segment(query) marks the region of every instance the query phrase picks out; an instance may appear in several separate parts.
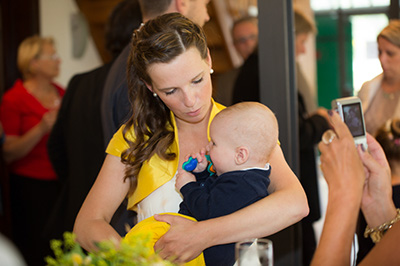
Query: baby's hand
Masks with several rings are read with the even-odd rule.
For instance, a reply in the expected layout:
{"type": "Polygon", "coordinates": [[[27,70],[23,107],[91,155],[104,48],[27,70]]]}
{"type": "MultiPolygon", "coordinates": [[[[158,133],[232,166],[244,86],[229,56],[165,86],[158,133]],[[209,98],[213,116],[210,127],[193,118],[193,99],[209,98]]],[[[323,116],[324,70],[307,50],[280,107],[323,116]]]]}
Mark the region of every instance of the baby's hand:
{"type": "MultiPolygon", "coordinates": [[[[197,165],[193,171],[192,172],[198,173],[203,171],[207,168],[208,164],[208,162],[205,155],[206,155],[206,149],[204,148],[199,151],[201,152],[196,153],[191,155],[192,158],[197,160],[197,165]]],[[[190,155],[187,155],[185,159],[187,160],[185,161],[189,160],[190,155]]]]}
{"type": "Polygon", "coordinates": [[[178,172],[176,176],[176,183],[175,185],[176,189],[180,191],[181,188],[185,185],[190,182],[195,182],[196,180],[195,176],[193,174],[182,169],[178,169],[178,172]]]}

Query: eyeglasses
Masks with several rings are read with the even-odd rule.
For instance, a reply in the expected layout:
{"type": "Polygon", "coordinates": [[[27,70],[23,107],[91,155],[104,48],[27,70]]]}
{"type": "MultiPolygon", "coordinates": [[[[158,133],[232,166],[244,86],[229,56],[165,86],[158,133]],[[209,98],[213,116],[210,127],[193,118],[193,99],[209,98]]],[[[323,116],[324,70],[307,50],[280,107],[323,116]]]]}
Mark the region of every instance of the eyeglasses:
{"type": "Polygon", "coordinates": [[[237,44],[244,44],[248,41],[250,40],[252,41],[257,40],[258,35],[251,34],[253,35],[244,36],[234,40],[234,43],[237,44]]]}
{"type": "Polygon", "coordinates": [[[51,55],[46,54],[42,55],[39,56],[40,59],[48,60],[52,60],[55,61],[61,58],[60,57],[57,53],[55,53],[51,55]]]}

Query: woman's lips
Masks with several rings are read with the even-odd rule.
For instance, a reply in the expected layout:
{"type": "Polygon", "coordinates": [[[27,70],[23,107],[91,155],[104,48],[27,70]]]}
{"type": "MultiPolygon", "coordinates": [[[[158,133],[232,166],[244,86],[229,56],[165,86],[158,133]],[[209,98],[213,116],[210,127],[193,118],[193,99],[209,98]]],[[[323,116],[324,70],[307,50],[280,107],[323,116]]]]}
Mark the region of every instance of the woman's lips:
{"type": "Polygon", "coordinates": [[[194,111],[190,112],[187,113],[188,116],[192,116],[192,117],[196,116],[200,114],[200,108],[194,111]]]}

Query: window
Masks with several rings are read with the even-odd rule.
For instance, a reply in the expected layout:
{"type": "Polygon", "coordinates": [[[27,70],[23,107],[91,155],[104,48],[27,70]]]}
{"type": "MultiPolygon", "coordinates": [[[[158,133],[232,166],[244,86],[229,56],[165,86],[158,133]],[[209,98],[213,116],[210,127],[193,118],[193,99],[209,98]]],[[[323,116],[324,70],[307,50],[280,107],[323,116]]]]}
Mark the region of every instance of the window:
{"type": "MultiPolygon", "coordinates": [[[[322,19],[332,19],[332,26],[334,26],[337,32],[337,36],[334,36],[337,44],[330,49],[337,49],[338,65],[335,74],[338,85],[331,89],[337,90],[339,96],[356,95],[364,82],[373,78],[382,72],[378,56],[377,45],[376,38],[378,34],[388,23],[387,11],[391,0],[311,0],[311,6],[314,11],[316,16],[319,33],[323,34],[323,28],[320,32],[319,26],[323,26],[318,23],[322,19]]],[[[323,75],[317,77],[323,82],[318,87],[318,94],[324,95],[323,89],[321,85],[326,83],[323,75]]],[[[317,72],[324,73],[324,69],[318,67],[317,72]]],[[[329,103],[330,98],[321,100],[329,103]]],[[[326,67],[326,65],[320,67],[326,67]]]]}
{"type": "Polygon", "coordinates": [[[344,9],[365,8],[382,7],[389,6],[390,2],[390,0],[311,0],[311,6],[314,11],[330,10],[335,9],[344,9]]]}

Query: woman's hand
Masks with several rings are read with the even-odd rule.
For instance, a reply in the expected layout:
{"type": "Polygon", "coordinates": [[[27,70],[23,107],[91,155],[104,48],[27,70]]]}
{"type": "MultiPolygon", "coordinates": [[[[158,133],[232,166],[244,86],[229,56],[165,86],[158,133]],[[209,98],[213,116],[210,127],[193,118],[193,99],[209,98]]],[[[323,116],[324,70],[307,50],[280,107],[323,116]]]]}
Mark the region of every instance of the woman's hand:
{"type": "Polygon", "coordinates": [[[369,153],[359,151],[360,157],[364,165],[366,174],[366,180],[363,193],[361,205],[362,210],[367,222],[370,227],[375,227],[392,219],[397,214],[392,199],[391,174],[389,165],[383,150],[377,141],[369,134],[367,136],[367,141],[369,149],[369,153]]]}
{"type": "Polygon", "coordinates": [[[201,232],[200,229],[199,222],[195,222],[185,218],[173,215],[156,215],[154,216],[157,221],[165,222],[171,225],[169,231],[158,240],[155,245],[154,248],[160,255],[163,259],[168,259],[177,263],[182,263],[187,262],[197,257],[204,249],[209,246],[202,242],[207,240],[202,237],[202,236],[206,235],[205,232],[201,232]],[[196,241],[192,240],[196,239],[196,241]]]}
{"type": "Polygon", "coordinates": [[[338,192],[343,194],[345,190],[349,191],[349,197],[355,189],[362,189],[363,183],[364,185],[365,176],[362,163],[357,153],[353,138],[347,126],[336,112],[332,112],[331,121],[335,131],[336,135],[331,142],[327,144],[321,141],[318,146],[321,153],[321,169],[329,186],[330,192],[338,192]]]}
{"type": "Polygon", "coordinates": [[[329,122],[330,121],[330,117],[329,117],[327,109],[323,108],[324,107],[320,107],[314,112],[317,114],[325,118],[325,120],[329,122]]]}
{"type": "Polygon", "coordinates": [[[6,162],[10,163],[20,159],[25,156],[40,142],[44,135],[48,133],[52,128],[56,121],[58,112],[58,109],[56,109],[48,112],[43,115],[42,120],[23,135],[21,136],[12,135],[8,135],[3,145],[3,156],[6,162]]]}
{"type": "Polygon", "coordinates": [[[365,177],[364,168],[356,149],[352,135],[346,125],[337,113],[333,112],[331,115],[331,121],[337,136],[330,141],[320,142],[318,146],[321,152],[321,168],[329,187],[328,198],[328,202],[324,224],[318,248],[316,250],[311,265],[350,265],[350,258],[351,246],[357,222],[361,201],[365,177]]]}
{"type": "Polygon", "coordinates": [[[50,131],[53,127],[56,121],[58,113],[58,109],[53,109],[55,110],[51,110],[44,114],[42,118],[40,123],[40,127],[43,129],[43,133],[46,133],[50,131]]]}

